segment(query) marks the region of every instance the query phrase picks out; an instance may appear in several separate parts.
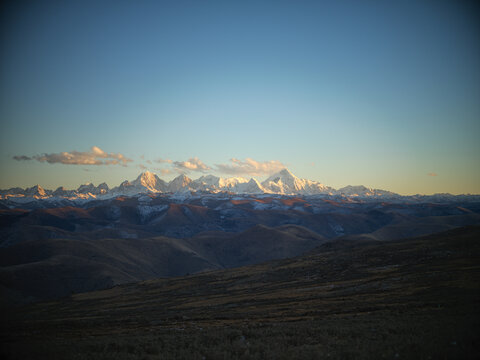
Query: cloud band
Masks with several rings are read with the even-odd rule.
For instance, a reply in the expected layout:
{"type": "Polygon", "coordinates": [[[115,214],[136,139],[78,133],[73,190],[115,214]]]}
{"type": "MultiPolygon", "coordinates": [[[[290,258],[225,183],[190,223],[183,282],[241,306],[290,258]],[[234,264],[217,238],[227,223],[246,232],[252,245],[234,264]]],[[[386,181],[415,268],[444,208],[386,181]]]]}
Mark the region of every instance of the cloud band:
{"type": "Polygon", "coordinates": [[[50,164],[55,164],[57,163],[71,165],[121,165],[125,166],[132,160],[119,153],[107,153],[98,147],[93,145],[90,150],[91,151],[83,152],[75,151],[46,154],[36,155],[32,157],[23,155],[19,156],[13,156],[13,159],[19,161],[35,160],[41,162],[46,162],[50,164]]]}

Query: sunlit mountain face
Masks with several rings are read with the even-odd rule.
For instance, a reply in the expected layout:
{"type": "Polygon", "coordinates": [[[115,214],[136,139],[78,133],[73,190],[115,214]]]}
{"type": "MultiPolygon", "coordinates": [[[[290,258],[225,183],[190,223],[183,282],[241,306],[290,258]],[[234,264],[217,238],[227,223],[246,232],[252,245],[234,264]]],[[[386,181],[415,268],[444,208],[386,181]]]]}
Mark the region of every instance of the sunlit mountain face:
{"type": "Polygon", "coordinates": [[[362,185],[356,186],[347,186],[339,189],[335,189],[316,181],[298,178],[286,168],[260,182],[255,177],[248,180],[241,177],[224,178],[211,175],[205,175],[194,180],[182,174],[167,183],[152,172],[146,171],[140,174],[136,179],[131,181],[125,180],[118,186],[111,188],[104,182],[97,186],[91,183],[81,185],[77,190],[69,190],[59,186],[56,190],[45,189],[39,185],[24,189],[16,187],[0,191],[0,200],[2,205],[12,208],[19,206],[36,207],[52,207],[68,203],[75,204],[84,204],[89,201],[111,199],[121,196],[162,195],[174,197],[192,198],[209,194],[218,194],[219,196],[242,195],[302,196],[306,197],[313,196],[335,199],[339,201],[379,200],[398,201],[431,201],[435,202],[454,201],[477,201],[480,196],[472,195],[455,195],[446,194],[403,196],[390,191],[370,188],[362,185]],[[39,202],[34,206],[35,200],[45,200],[39,202]]]}

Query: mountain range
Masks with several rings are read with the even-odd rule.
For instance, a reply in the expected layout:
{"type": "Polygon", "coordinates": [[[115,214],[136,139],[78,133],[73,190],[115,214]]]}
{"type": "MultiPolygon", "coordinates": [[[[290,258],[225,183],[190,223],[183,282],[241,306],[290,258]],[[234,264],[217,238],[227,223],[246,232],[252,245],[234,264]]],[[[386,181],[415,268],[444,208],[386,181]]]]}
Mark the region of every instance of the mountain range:
{"type": "MultiPolygon", "coordinates": [[[[454,201],[443,203],[377,200],[366,201],[340,197],[267,195],[202,193],[190,196],[151,193],[132,196],[101,197],[84,202],[62,199],[50,202],[42,199],[15,204],[6,200],[0,200],[0,302],[19,303],[63,296],[71,293],[105,288],[120,284],[160,277],[172,277],[212,270],[229,268],[298,256],[328,241],[386,242],[474,225],[480,225],[480,201],[454,201]]],[[[129,186],[153,186],[157,183],[139,182],[129,186]]],[[[182,186],[188,179],[180,178],[174,185],[182,186]]]]}
{"type": "MultiPolygon", "coordinates": [[[[186,196],[197,193],[218,193],[262,195],[260,194],[308,196],[315,195],[357,198],[394,199],[407,197],[385,190],[375,189],[364,186],[347,186],[339,189],[335,189],[316,181],[299,178],[285,168],[261,182],[254,178],[248,180],[241,177],[224,178],[211,175],[206,175],[194,180],[182,174],[167,183],[155,174],[149,171],[142,172],[134,181],[125,180],[119,186],[111,188],[104,182],[97,186],[91,183],[82,185],[76,190],[59,187],[55,190],[47,190],[38,185],[24,189],[17,187],[4,190],[0,190],[0,199],[21,202],[26,200],[60,198],[72,200],[86,200],[108,198],[120,196],[132,196],[140,194],[182,194],[186,196]]],[[[435,198],[447,199],[454,196],[449,194],[435,194],[435,198]]],[[[419,197],[424,201],[424,195],[414,195],[415,199],[419,197]]],[[[459,195],[465,197],[461,200],[468,200],[468,195],[459,195]]]]}

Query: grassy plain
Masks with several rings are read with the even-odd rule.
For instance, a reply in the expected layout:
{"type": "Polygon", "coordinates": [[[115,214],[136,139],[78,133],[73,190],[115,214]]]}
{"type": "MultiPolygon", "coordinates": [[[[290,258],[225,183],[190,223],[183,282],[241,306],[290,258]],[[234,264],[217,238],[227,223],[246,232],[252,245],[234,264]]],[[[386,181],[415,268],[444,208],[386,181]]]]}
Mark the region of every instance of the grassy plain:
{"type": "Polygon", "coordinates": [[[57,301],[2,309],[2,351],[9,359],[310,359],[327,358],[360,359],[382,358],[451,359],[477,358],[480,351],[480,227],[468,227],[419,238],[390,242],[368,241],[338,241],[327,243],[300,257],[227,270],[213,271],[184,277],[152,280],[124,285],[101,291],[77,294],[57,301]]]}

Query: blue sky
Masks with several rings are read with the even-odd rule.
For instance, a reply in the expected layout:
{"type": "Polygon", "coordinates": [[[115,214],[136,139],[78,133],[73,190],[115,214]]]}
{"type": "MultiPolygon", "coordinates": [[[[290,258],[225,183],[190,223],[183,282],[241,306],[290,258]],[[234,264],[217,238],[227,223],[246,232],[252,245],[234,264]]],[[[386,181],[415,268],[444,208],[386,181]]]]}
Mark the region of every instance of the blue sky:
{"type": "Polygon", "coordinates": [[[1,14],[0,85],[0,188],[39,184],[50,189],[62,185],[73,188],[88,181],[116,186],[125,179],[133,179],[145,167],[170,180],[182,170],[195,179],[206,172],[221,175],[223,168],[238,176],[262,178],[282,164],[300,177],[320,181],[332,187],[361,184],[406,194],[446,192],[457,193],[480,193],[480,14],[472,1],[196,1],[41,1],[12,1],[3,6],[1,14]],[[92,155],[93,145],[114,157],[96,157],[100,165],[86,165],[83,160],[65,165],[60,153],[77,151],[82,160],[92,155]],[[104,164],[106,159],[115,160],[118,153],[133,161],[104,164]],[[246,159],[252,159],[258,166],[254,172],[246,159]],[[197,158],[188,164],[205,164],[194,169],[184,162],[197,158]],[[23,155],[31,160],[14,160],[23,155]]]}

